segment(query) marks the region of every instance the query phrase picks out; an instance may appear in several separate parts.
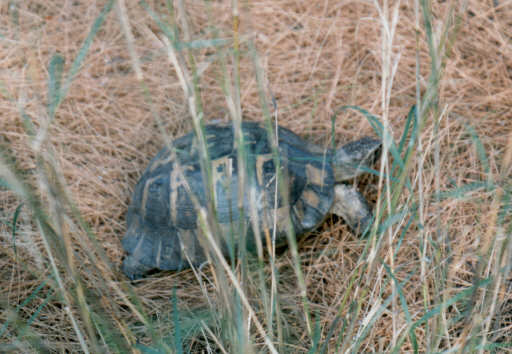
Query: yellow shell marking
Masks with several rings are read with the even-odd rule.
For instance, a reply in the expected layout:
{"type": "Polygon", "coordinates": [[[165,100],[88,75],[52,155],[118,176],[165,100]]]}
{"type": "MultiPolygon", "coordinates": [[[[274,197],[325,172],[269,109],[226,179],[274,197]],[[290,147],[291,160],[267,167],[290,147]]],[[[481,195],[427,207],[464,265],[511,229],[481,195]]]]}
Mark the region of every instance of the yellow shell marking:
{"type": "Polygon", "coordinates": [[[317,193],[310,189],[307,189],[303,191],[303,193],[301,199],[308,204],[313,207],[319,210],[321,201],[317,193]]]}
{"type": "Polygon", "coordinates": [[[229,157],[220,158],[211,161],[212,171],[212,177],[214,189],[213,193],[214,195],[214,199],[216,206],[218,206],[217,193],[216,194],[217,183],[221,183],[221,187],[227,188],[230,183],[233,172],[233,159],[229,157]]]}
{"type": "Polygon", "coordinates": [[[324,182],[324,169],[320,169],[310,164],[306,164],[306,171],[307,181],[309,184],[313,184],[319,186],[323,186],[324,182]]]}
{"type": "Polygon", "coordinates": [[[172,170],[170,176],[170,180],[169,178],[170,184],[169,188],[170,190],[170,201],[169,206],[171,219],[174,225],[178,224],[177,223],[177,203],[176,203],[178,196],[179,191],[179,187],[183,186],[185,189],[187,185],[187,182],[183,175],[185,174],[185,170],[189,170],[193,168],[190,166],[176,166],[172,170]]]}
{"type": "Polygon", "coordinates": [[[275,209],[268,208],[264,210],[264,214],[266,218],[267,225],[269,225],[273,227],[274,223],[274,217],[276,220],[277,232],[281,232],[285,230],[287,222],[283,222],[285,219],[289,217],[289,208],[285,206],[283,206],[283,207],[275,209]]]}
{"type": "Polygon", "coordinates": [[[148,191],[152,183],[156,180],[160,178],[159,176],[156,176],[147,180],[144,186],[142,200],[141,206],[142,214],[142,215],[143,220],[146,216],[146,204],[148,196],[148,191]]]}
{"type": "Polygon", "coordinates": [[[264,180],[263,173],[263,167],[264,163],[268,161],[273,159],[273,158],[272,154],[262,154],[257,156],[256,161],[256,167],[255,167],[257,175],[258,184],[263,187],[264,180]]]}

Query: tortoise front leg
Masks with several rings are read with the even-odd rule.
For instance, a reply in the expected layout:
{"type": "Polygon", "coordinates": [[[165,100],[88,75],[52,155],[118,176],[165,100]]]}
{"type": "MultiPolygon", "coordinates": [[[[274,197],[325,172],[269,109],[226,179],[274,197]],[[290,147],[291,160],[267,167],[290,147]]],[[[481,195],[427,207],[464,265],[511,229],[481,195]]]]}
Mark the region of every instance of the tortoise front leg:
{"type": "Polygon", "coordinates": [[[357,190],[357,189],[351,186],[343,184],[337,184],[335,187],[335,200],[332,209],[332,213],[337,215],[343,218],[356,235],[360,236],[366,232],[371,225],[373,217],[372,212],[366,200],[357,190]]]}

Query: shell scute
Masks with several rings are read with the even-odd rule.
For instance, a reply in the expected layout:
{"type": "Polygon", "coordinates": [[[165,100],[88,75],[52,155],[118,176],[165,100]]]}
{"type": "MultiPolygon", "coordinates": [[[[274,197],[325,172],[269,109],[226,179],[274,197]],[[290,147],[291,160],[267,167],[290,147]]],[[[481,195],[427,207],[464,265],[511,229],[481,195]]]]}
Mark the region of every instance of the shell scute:
{"type": "MultiPolygon", "coordinates": [[[[202,207],[206,205],[207,196],[202,176],[196,138],[194,134],[189,134],[175,140],[171,145],[163,148],[152,160],[136,186],[127,217],[128,230],[122,244],[128,254],[123,265],[124,272],[131,278],[136,278],[153,268],[165,270],[178,270],[188,266],[188,261],[197,266],[206,259],[205,255],[199,240],[201,236],[196,209],[189,193],[190,191],[202,207]]],[[[278,243],[286,239],[286,218],[289,213],[295,233],[299,235],[311,230],[319,224],[329,212],[334,200],[334,177],[329,154],[315,147],[285,128],[279,128],[278,160],[283,182],[287,189],[288,206],[280,193],[276,191],[276,164],[266,129],[258,123],[244,122],[242,126],[244,137],[246,184],[243,189],[244,217],[248,232],[248,244],[254,244],[250,220],[250,208],[256,207],[260,225],[261,238],[267,230],[271,234],[275,220],[278,243]],[[255,206],[248,195],[251,188],[255,189],[257,200],[255,206]]],[[[206,125],[205,134],[210,159],[217,217],[221,229],[227,235],[220,235],[224,241],[221,246],[226,254],[230,239],[238,240],[241,236],[229,234],[238,226],[230,227],[231,223],[237,222],[240,218],[238,204],[239,196],[238,153],[235,147],[233,127],[229,125],[206,125]]]]}

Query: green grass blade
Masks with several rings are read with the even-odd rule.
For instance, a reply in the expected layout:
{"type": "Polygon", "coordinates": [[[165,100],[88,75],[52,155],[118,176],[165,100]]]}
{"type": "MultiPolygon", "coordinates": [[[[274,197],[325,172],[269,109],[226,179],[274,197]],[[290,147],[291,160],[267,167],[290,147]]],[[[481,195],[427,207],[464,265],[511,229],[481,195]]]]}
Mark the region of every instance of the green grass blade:
{"type": "MultiPolygon", "coordinates": [[[[501,225],[505,225],[507,215],[512,215],[512,190],[510,192],[506,191],[503,195],[501,199],[501,205],[500,209],[498,213],[498,224],[501,225]]],[[[510,233],[509,229],[512,229],[512,223],[509,223],[509,228],[506,232],[510,233]]],[[[512,188],[512,184],[508,187],[512,189],[512,188]]]]}
{"type": "Polygon", "coordinates": [[[142,343],[138,343],[133,347],[136,349],[140,350],[141,353],[146,354],[165,354],[166,352],[162,350],[158,349],[146,345],[140,344],[142,343]]]}
{"type": "Polygon", "coordinates": [[[410,211],[405,209],[400,212],[390,215],[388,215],[386,219],[379,225],[377,233],[380,234],[384,233],[388,228],[397,223],[404,218],[409,212],[410,211]]]}
{"type": "Polygon", "coordinates": [[[17,256],[16,247],[16,239],[17,223],[22,206],[23,208],[24,203],[20,203],[17,207],[13,216],[12,225],[12,233],[13,249],[15,256],[17,256]]]}
{"type": "MultiPolygon", "coordinates": [[[[438,72],[437,62],[438,54],[436,50],[435,40],[432,29],[432,11],[429,6],[430,2],[426,0],[421,0],[422,11],[425,31],[427,39],[427,42],[429,49],[430,58],[432,59],[431,66],[432,72],[430,78],[439,76],[433,74],[438,72]]],[[[434,87],[438,88],[438,85],[434,85],[434,87]]]]}
{"type": "Polygon", "coordinates": [[[146,2],[142,0],[139,3],[147,12],[150,16],[155,22],[160,29],[170,41],[172,45],[176,48],[178,47],[177,44],[178,39],[177,41],[178,36],[175,30],[171,29],[171,27],[161,20],[160,16],[154,12],[151,8],[146,2]]]}
{"type": "Polygon", "coordinates": [[[487,176],[488,175],[490,170],[488,157],[484,147],[477,133],[471,125],[464,123],[466,129],[469,133],[472,141],[475,147],[480,161],[483,167],[484,172],[487,176]]]}
{"type": "Polygon", "coordinates": [[[318,347],[321,337],[320,319],[319,319],[317,315],[316,319],[313,332],[312,345],[309,351],[307,352],[310,354],[314,354],[318,352],[318,347]]]}
{"type": "MultiPolygon", "coordinates": [[[[41,290],[46,286],[47,286],[47,282],[43,280],[31,293],[26,299],[24,299],[22,303],[16,307],[16,313],[18,313],[25,307],[34,299],[35,299],[41,290]]],[[[3,337],[2,336],[8,327],[10,322],[11,321],[7,320],[0,329],[0,337],[3,337]]]]}
{"type": "Polygon", "coordinates": [[[18,101],[13,97],[10,95],[6,88],[4,83],[0,80],[0,93],[8,99],[13,105],[17,106],[20,112],[20,116],[22,117],[22,121],[26,132],[29,136],[34,136],[35,134],[35,127],[32,121],[32,118],[25,112],[24,107],[20,105],[19,101],[18,101]]]}
{"type": "Polygon", "coordinates": [[[110,11],[113,5],[114,0],[109,0],[105,5],[100,13],[94,22],[89,33],[86,38],[72,64],[65,81],[59,96],[59,100],[55,102],[55,106],[53,109],[55,112],[62,101],[66,96],[71,84],[78,72],[85,59],[86,56],[95,37],[102,25],[107,15],[110,11]]]}
{"type": "Polygon", "coordinates": [[[336,329],[341,318],[339,315],[337,315],[334,320],[331,324],[328,332],[324,340],[324,342],[320,350],[319,349],[319,353],[327,353],[328,345],[329,342],[332,337],[333,337],[335,329],[336,329]]]}
{"type": "MultiPolygon", "coordinates": [[[[28,328],[39,315],[44,307],[49,303],[49,301],[53,299],[56,291],[52,291],[47,294],[47,295],[43,301],[36,309],[26,322],[24,328],[28,328]]],[[[22,333],[24,332],[23,328],[20,332],[22,333]]],[[[41,283],[44,284],[45,282],[41,283]]]]}
{"type": "Polygon", "coordinates": [[[60,101],[63,68],[65,60],[60,54],[54,54],[51,59],[48,70],[49,74],[48,85],[48,104],[47,102],[48,115],[52,120],[54,117],[57,106],[60,101]]]}
{"type": "Polygon", "coordinates": [[[417,208],[416,206],[410,210],[409,211],[410,215],[407,223],[403,228],[401,231],[401,234],[396,246],[394,253],[394,257],[396,257],[399,251],[407,233],[413,224],[413,223],[417,216],[417,208]]]}
{"type": "Polygon", "coordinates": [[[360,335],[356,337],[356,342],[352,348],[352,352],[356,353],[360,352],[360,347],[363,341],[370,332],[374,324],[386,310],[390,304],[393,298],[392,296],[389,296],[379,307],[368,322],[364,327],[360,335]]]}
{"type": "Polygon", "coordinates": [[[492,188],[486,182],[480,181],[469,183],[449,190],[440,192],[437,197],[441,200],[452,199],[461,199],[467,196],[469,193],[477,191],[488,188],[492,188]]]}
{"type": "MultiPolygon", "coordinates": [[[[410,110],[407,117],[405,125],[399,144],[398,149],[398,153],[402,156],[403,154],[403,161],[407,161],[409,156],[413,151],[414,146],[418,135],[418,122],[416,118],[417,109],[415,105],[413,105],[410,110]],[[411,130],[408,144],[404,154],[404,149],[408,134],[410,129],[411,130]],[[412,125],[412,131],[411,128],[411,123],[412,125]]],[[[400,166],[398,161],[394,160],[392,164],[391,171],[391,176],[399,175],[405,173],[401,164],[400,166]],[[398,173],[394,174],[396,169],[398,169],[398,173]]],[[[412,193],[412,188],[409,176],[405,181],[405,185],[412,193]]]]}
{"type": "MultiPolygon", "coordinates": [[[[382,263],[387,273],[392,279],[395,285],[403,312],[406,320],[409,326],[412,326],[413,321],[407,305],[407,302],[402,288],[402,284],[398,281],[388,265],[384,263],[382,263]]],[[[417,353],[418,351],[418,346],[417,339],[415,335],[414,331],[409,331],[410,340],[413,346],[414,352],[417,353]]]]}
{"type": "Polygon", "coordinates": [[[410,329],[412,331],[419,326],[435,316],[440,314],[441,310],[446,308],[450,306],[463,299],[470,298],[475,291],[479,288],[484,288],[491,283],[492,279],[488,278],[481,280],[476,284],[460,292],[451,298],[446,301],[444,301],[429,311],[418,320],[414,323],[410,329]]]}
{"type": "Polygon", "coordinates": [[[183,346],[181,330],[181,323],[180,316],[177,304],[177,298],[176,287],[173,287],[172,300],[173,313],[174,331],[174,350],[175,348],[177,354],[182,354],[183,352],[183,346]]]}
{"type": "Polygon", "coordinates": [[[9,185],[5,179],[0,177],[0,187],[4,188],[5,189],[11,189],[10,185],[9,185]]]}
{"type": "MultiPolygon", "coordinates": [[[[359,112],[365,116],[372,126],[372,127],[381,140],[384,141],[384,134],[389,135],[389,132],[384,131],[384,127],[380,121],[379,118],[373,115],[366,110],[360,107],[356,106],[349,105],[347,106],[343,106],[339,109],[342,110],[350,109],[355,110],[359,112]]],[[[405,169],[404,161],[400,155],[399,151],[396,146],[391,136],[386,136],[391,143],[389,147],[389,151],[392,155],[395,160],[399,165],[401,169],[405,169]]]]}
{"type": "Polygon", "coordinates": [[[409,112],[406,120],[404,129],[399,143],[398,150],[401,154],[403,151],[403,149],[408,135],[411,128],[411,122],[413,125],[413,132],[410,139],[414,141],[417,126],[417,122],[415,118],[416,112],[416,105],[413,105],[410,110],[409,112]]]}
{"type": "Polygon", "coordinates": [[[231,41],[228,39],[216,38],[212,38],[214,39],[206,39],[194,40],[186,42],[179,42],[177,46],[179,50],[188,49],[199,49],[215,47],[219,47],[229,45],[231,41]]]}

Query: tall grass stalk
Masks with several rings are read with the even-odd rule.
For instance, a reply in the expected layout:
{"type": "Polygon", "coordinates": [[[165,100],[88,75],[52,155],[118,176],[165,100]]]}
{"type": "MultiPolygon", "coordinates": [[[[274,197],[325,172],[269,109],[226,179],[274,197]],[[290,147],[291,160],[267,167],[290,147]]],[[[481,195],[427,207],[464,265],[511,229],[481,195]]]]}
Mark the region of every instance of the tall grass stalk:
{"type": "MultiPolygon", "coordinates": [[[[114,1],[109,1],[93,23],[90,31],[62,83],[64,60],[58,53],[51,58],[49,66],[47,114],[37,130],[30,117],[26,114],[22,102],[18,107],[25,123],[26,132],[30,139],[31,146],[37,162],[37,171],[39,190],[35,189],[22,181],[22,177],[14,172],[14,167],[1,159],[0,168],[0,177],[29,207],[41,236],[42,241],[53,276],[45,283],[55,289],[64,305],[64,312],[69,318],[83,353],[98,352],[100,346],[96,339],[98,334],[104,338],[110,338],[110,334],[102,331],[103,325],[109,322],[105,317],[105,312],[97,311],[98,305],[96,301],[84,287],[81,273],[77,270],[84,260],[76,258],[73,244],[78,241],[82,247],[88,248],[90,240],[95,243],[94,237],[79,214],[67,191],[62,170],[57,162],[53,148],[47,141],[49,130],[59,106],[64,100],[86,57],[88,50],[112,6],[114,1]],[[47,211],[45,200],[38,196],[43,195],[48,201],[47,211]]],[[[98,248],[87,254],[94,265],[106,267],[105,279],[111,279],[112,272],[102,250],[98,248]],[[101,262],[96,258],[95,251],[99,254],[101,262]]],[[[113,283],[98,284],[98,288],[104,290],[113,283]]],[[[35,348],[44,349],[43,343],[37,342],[35,348]]],[[[122,345],[116,338],[111,345],[122,345]]],[[[114,287],[119,294],[124,294],[115,284],[114,287]]],[[[22,325],[20,334],[26,331],[22,325]]],[[[140,313],[134,308],[134,314],[140,313]]]]}
{"type": "MultiPolygon", "coordinates": [[[[393,53],[393,44],[394,36],[399,17],[399,10],[400,0],[395,4],[390,17],[388,4],[385,0],[382,8],[376,0],[374,3],[379,12],[382,29],[382,40],[381,44],[382,52],[382,63],[381,100],[381,104],[383,127],[383,150],[380,166],[379,191],[385,190],[386,194],[385,199],[388,215],[393,215],[394,211],[391,204],[391,194],[390,173],[388,157],[388,153],[392,134],[390,130],[389,117],[389,106],[391,97],[394,78],[400,58],[400,53],[393,53]],[[383,183],[385,183],[385,187],[383,190],[383,183]]],[[[391,273],[395,272],[393,249],[393,241],[396,234],[390,226],[387,231],[388,239],[388,257],[391,273]]],[[[397,313],[397,296],[395,283],[392,284],[392,314],[397,313]]],[[[398,335],[397,316],[392,316],[393,326],[392,346],[395,345],[398,335]]],[[[382,196],[379,192],[379,197],[377,204],[376,214],[380,216],[381,201],[382,196]]],[[[379,224],[378,217],[374,227],[379,224]]],[[[370,270],[372,269],[370,262],[370,270]]]]}
{"type": "MultiPolygon", "coordinates": [[[[273,159],[276,172],[276,177],[278,191],[276,191],[276,199],[278,192],[281,197],[284,208],[288,210],[286,213],[287,217],[280,222],[286,222],[286,234],[288,243],[292,256],[295,274],[297,278],[306,324],[308,335],[312,336],[312,327],[311,316],[309,308],[309,301],[307,297],[307,290],[301,265],[300,257],[298,251],[297,241],[295,236],[294,229],[290,216],[289,210],[289,196],[286,188],[287,176],[283,176],[280,172],[280,164],[278,148],[277,130],[272,123],[270,112],[265,94],[266,93],[264,75],[259,60],[254,47],[250,44],[252,58],[259,90],[258,91],[263,115],[265,119],[267,134],[272,146],[273,159]]],[[[277,126],[277,118],[275,123],[277,126]]]]}
{"type": "MultiPolygon", "coordinates": [[[[202,121],[203,112],[196,109],[201,106],[199,103],[198,90],[193,88],[198,84],[191,78],[197,74],[188,74],[187,69],[176,47],[165,36],[163,39],[168,51],[169,59],[175,69],[189,106],[189,110],[193,119],[195,133],[199,140],[200,158],[202,165],[203,176],[207,176],[206,186],[212,202],[215,200],[213,183],[210,170],[206,165],[211,164],[204,135],[204,124],[202,121]]],[[[216,262],[220,264],[221,268],[216,270],[219,277],[218,279],[222,279],[222,270],[226,273],[231,283],[235,288],[238,295],[251,320],[255,324],[257,329],[271,352],[277,352],[266,333],[255,312],[252,308],[243,289],[240,282],[226,261],[219,247],[219,241],[215,239],[215,234],[219,235],[219,228],[211,226],[217,223],[217,219],[212,220],[211,215],[215,215],[215,206],[213,202],[207,211],[197,203],[196,206],[199,211],[198,215],[201,221],[202,230],[208,242],[208,248],[212,249],[216,258],[216,262]]],[[[239,146],[243,146],[243,138],[241,132],[241,114],[239,98],[239,81],[235,78],[234,97],[227,96],[228,101],[232,102],[232,112],[235,124],[235,138],[239,146]],[[230,101],[231,97],[235,99],[230,101]]],[[[222,283],[218,286],[220,291],[227,291],[224,295],[227,298],[234,296],[228,291],[229,287],[222,283]]],[[[182,12],[182,20],[185,16],[183,4],[178,1],[180,11],[182,12]]],[[[241,193],[239,203],[243,208],[243,193],[241,193]]],[[[243,149],[239,149],[242,158],[240,161],[246,160],[243,155],[243,149]]],[[[244,343],[237,343],[243,347],[239,347],[241,351],[245,347],[244,343]]],[[[245,168],[242,174],[242,179],[245,174],[245,168]]],[[[185,24],[183,28],[189,28],[185,24]]],[[[235,55],[235,66],[237,60],[235,55]]],[[[247,338],[247,334],[243,335],[247,338]]]]}

